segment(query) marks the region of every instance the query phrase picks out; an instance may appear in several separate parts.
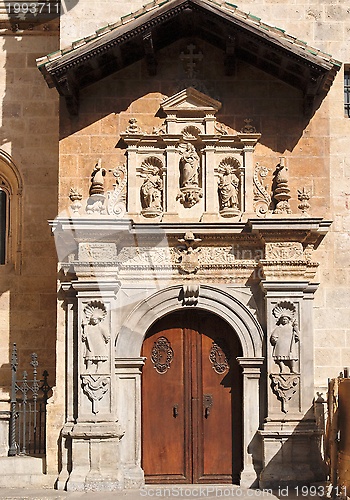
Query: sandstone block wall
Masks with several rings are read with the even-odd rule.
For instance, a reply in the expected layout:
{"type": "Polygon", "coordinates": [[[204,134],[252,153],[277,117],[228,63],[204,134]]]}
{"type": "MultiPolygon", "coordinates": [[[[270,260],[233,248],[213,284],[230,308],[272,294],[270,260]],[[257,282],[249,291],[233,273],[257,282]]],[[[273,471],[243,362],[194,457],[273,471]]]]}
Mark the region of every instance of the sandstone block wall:
{"type": "Polygon", "coordinates": [[[0,90],[1,95],[0,114],[0,149],[6,152],[11,157],[22,177],[23,183],[22,205],[21,250],[20,255],[21,269],[14,270],[12,266],[0,266],[0,410],[8,410],[9,388],[11,377],[10,363],[12,343],[17,343],[20,364],[19,373],[26,369],[31,373],[30,354],[35,351],[38,355],[39,365],[38,372],[40,376],[45,368],[49,371],[51,384],[55,383],[56,303],[56,275],[57,261],[54,242],[47,221],[57,216],[58,154],[58,96],[55,90],[49,90],[37,69],[35,58],[56,50],[58,43],[58,36],[44,33],[6,34],[1,39],[1,71],[0,90]]]}

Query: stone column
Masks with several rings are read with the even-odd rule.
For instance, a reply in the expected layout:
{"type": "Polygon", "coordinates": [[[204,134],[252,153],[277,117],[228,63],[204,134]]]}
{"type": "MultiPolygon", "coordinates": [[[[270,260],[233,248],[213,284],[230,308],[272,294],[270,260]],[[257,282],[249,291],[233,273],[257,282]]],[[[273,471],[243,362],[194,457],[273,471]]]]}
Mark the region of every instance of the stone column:
{"type": "Polygon", "coordinates": [[[296,484],[307,484],[323,479],[324,467],[321,454],[318,448],[320,433],[317,428],[313,409],[314,387],[313,388],[314,366],[313,356],[314,352],[312,317],[312,299],[318,284],[311,284],[307,281],[262,281],[261,286],[265,294],[267,321],[267,396],[267,417],[263,428],[260,432],[263,442],[263,469],[260,476],[260,487],[277,487],[296,484]]]}
{"type": "Polygon", "coordinates": [[[179,193],[179,155],[176,146],[180,136],[172,138],[167,137],[164,141],[167,143],[166,154],[166,206],[164,209],[163,222],[169,222],[178,221],[178,202],[176,198],[179,193]]]}
{"type": "Polygon", "coordinates": [[[144,475],[141,466],[141,370],[146,358],[119,358],[115,360],[116,386],[117,408],[118,418],[124,433],[120,445],[121,462],[124,474],[124,488],[140,488],[144,483],[144,475]]]}
{"type": "Polygon", "coordinates": [[[62,454],[63,469],[58,482],[59,487],[72,491],[109,491],[123,488],[123,477],[119,454],[119,441],[122,435],[120,426],[116,419],[114,363],[115,328],[113,322],[112,310],[115,306],[115,299],[119,284],[115,279],[104,277],[99,280],[78,279],[70,281],[70,287],[75,293],[76,312],[72,304],[68,305],[66,320],[67,326],[66,364],[67,382],[67,408],[66,423],[62,431],[63,444],[67,448],[62,454]]]}
{"type": "Polygon", "coordinates": [[[260,379],[262,366],[264,362],[264,358],[249,358],[241,357],[237,359],[243,370],[243,424],[244,428],[243,433],[243,470],[241,474],[241,486],[248,487],[254,487],[258,485],[257,473],[261,468],[261,446],[258,434],[258,430],[260,426],[260,379]]]}
{"type": "Polygon", "coordinates": [[[219,221],[220,219],[219,212],[218,185],[217,178],[215,174],[216,165],[215,150],[215,146],[218,140],[218,137],[214,138],[214,137],[208,138],[207,136],[202,138],[206,146],[203,152],[204,163],[203,168],[203,184],[205,196],[205,204],[204,213],[202,217],[202,222],[219,221]]]}

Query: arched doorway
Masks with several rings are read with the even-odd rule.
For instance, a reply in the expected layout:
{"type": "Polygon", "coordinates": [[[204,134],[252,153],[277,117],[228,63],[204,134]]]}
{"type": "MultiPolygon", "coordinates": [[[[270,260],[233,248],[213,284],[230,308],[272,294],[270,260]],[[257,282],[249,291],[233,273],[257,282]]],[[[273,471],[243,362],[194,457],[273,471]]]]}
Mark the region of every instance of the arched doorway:
{"type": "Polygon", "coordinates": [[[146,357],[142,375],[142,465],[147,483],[238,483],[242,466],[242,372],[236,357],[242,356],[242,348],[238,338],[231,326],[220,317],[212,313],[200,310],[174,312],[157,321],[148,331],[142,347],[142,356],[146,357]]]}

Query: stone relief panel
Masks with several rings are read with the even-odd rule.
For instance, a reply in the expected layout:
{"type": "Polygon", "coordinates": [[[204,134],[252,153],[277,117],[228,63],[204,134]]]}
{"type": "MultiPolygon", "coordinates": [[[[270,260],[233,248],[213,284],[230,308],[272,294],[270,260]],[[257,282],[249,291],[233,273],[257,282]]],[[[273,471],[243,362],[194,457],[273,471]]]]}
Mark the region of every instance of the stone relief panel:
{"type": "Polygon", "coordinates": [[[279,367],[279,373],[270,373],[271,387],[272,391],[281,403],[281,412],[288,413],[291,409],[296,410],[299,406],[300,381],[299,364],[299,353],[300,335],[297,320],[297,310],[295,304],[286,300],[278,303],[272,310],[272,314],[275,320],[275,326],[272,331],[269,339],[272,346],[272,356],[274,363],[279,367]]]}
{"type": "Polygon", "coordinates": [[[86,305],[83,311],[82,330],[81,340],[84,344],[83,357],[87,371],[96,373],[110,369],[106,366],[109,359],[109,350],[110,334],[106,322],[104,321],[107,315],[106,307],[102,301],[92,301],[86,305]]]}
{"type": "Polygon", "coordinates": [[[265,246],[265,255],[267,260],[295,261],[304,260],[304,253],[302,243],[298,242],[268,242],[265,246]]]}
{"type": "Polygon", "coordinates": [[[273,308],[272,313],[276,320],[276,325],[270,336],[270,342],[273,347],[272,355],[274,362],[278,365],[280,373],[296,373],[297,369],[297,363],[299,359],[299,352],[298,345],[300,339],[296,316],[296,308],[294,304],[288,301],[282,301],[273,308]]]}

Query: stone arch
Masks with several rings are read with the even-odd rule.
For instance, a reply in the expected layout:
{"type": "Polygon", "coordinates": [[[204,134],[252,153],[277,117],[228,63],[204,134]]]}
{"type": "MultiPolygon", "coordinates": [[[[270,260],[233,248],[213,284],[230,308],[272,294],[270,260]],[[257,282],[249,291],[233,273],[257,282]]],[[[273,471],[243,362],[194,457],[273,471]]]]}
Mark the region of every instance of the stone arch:
{"type": "Polygon", "coordinates": [[[221,317],[234,329],[241,343],[244,358],[261,358],[263,354],[263,330],[248,308],[232,295],[214,286],[201,285],[198,297],[198,306],[183,306],[182,293],[182,285],[175,285],[162,290],[158,291],[137,305],[125,321],[118,336],[116,344],[116,358],[139,358],[142,345],[146,332],[155,321],[169,313],[187,307],[193,307],[211,312],[221,317]]]}

